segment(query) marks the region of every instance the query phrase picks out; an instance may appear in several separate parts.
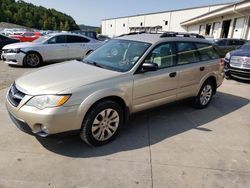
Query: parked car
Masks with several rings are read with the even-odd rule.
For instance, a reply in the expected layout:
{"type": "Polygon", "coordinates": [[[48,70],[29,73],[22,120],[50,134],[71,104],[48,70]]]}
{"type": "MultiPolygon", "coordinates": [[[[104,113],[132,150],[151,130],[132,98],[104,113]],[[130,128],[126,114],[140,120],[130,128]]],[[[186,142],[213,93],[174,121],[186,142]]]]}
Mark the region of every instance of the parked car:
{"type": "Polygon", "coordinates": [[[78,34],[86,36],[90,38],[92,38],[96,40],[98,40],[97,35],[98,34],[94,31],[84,30],[75,30],[77,31],[72,31],[72,33],[78,34]]]}
{"type": "Polygon", "coordinates": [[[228,52],[236,49],[243,45],[246,41],[247,40],[239,39],[232,39],[226,38],[222,38],[220,39],[216,39],[214,40],[214,44],[220,49],[222,57],[223,56],[225,56],[228,52]]]}
{"type": "Polygon", "coordinates": [[[246,43],[238,49],[230,52],[226,54],[225,59],[225,74],[227,79],[229,79],[232,77],[245,80],[250,80],[250,42],[248,42],[246,43]]]}
{"type": "Polygon", "coordinates": [[[31,42],[41,37],[42,36],[40,32],[23,32],[25,33],[20,33],[12,35],[9,35],[10,38],[19,39],[21,43],[22,42],[31,42]]]}
{"type": "Polygon", "coordinates": [[[45,137],[53,134],[72,131],[78,132],[83,140],[87,143],[95,146],[105,144],[112,140],[116,137],[125,121],[128,120],[129,114],[186,98],[193,98],[194,104],[197,108],[204,108],[208,106],[217,88],[222,84],[224,76],[224,65],[213,45],[204,39],[189,37],[179,37],[171,36],[165,34],[143,34],[129,35],[113,39],[109,41],[81,61],[72,61],[47,67],[26,75],[16,80],[11,86],[7,95],[6,105],[12,120],[20,129],[31,134],[45,137]]]}
{"type": "Polygon", "coordinates": [[[105,35],[98,34],[97,37],[98,40],[103,41],[107,41],[111,39],[111,38],[105,35]]]}
{"type": "Polygon", "coordinates": [[[14,43],[21,42],[17,39],[13,39],[8,37],[1,34],[0,35],[0,55],[1,57],[1,52],[3,47],[6,45],[14,43]]]}
{"type": "Polygon", "coordinates": [[[42,37],[36,40],[31,43],[21,43],[9,45],[5,46],[2,51],[2,59],[8,64],[23,66],[34,67],[40,66],[44,62],[56,62],[73,59],[81,59],[88,54],[97,48],[102,45],[102,43],[93,39],[83,36],[74,34],[62,33],[56,34],[50,34],[42,37]]]}

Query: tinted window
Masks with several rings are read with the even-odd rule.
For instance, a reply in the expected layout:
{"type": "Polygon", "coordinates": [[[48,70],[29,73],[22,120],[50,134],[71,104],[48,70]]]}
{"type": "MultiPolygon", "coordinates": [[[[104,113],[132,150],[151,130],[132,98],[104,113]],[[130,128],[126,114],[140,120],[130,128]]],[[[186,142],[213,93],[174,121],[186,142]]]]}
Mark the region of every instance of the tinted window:
{"type": "Polygon", "coordinates": [[[24,33],[23,36],[34,36],[34,33],[24,33]]]}
{"type": "Polygon", "coordinates": [[[49,40],[48,41],[49,44],[55,44],[62,43],[66,43],[66,40],[65,35],[61,35],[54,37],[49,40]]]}
{"type": "Polygon", "coordinates": [[[240,49],[249,50],[250,50],[250,42],[248,42],[244,44],[240,49]]]}
{"type": "Polygon", "coordinates": [[[67,36],[67,43],[85,43],[89,42],[89,39],[83,37],[77,36],[67,36]]]}
{"type": "Polygon", "coordinates": [[[240,40],[239,43],[239,45],[242,45],[246,42],[244,40],[240,40]]]}
{"type": "Polygon", "coordinates": [[[6,40],[8,38],[2,35],[0,35],[0,40],[6,40]]]}
{"type": "Polygon", "coordinates": [[[240,45],[239,42],[239,40],[229,40],[228,45],[234,46],[235,45],[240,45]]]}
{"type": "Polygon", "coordinates": [[[227,41],[225,40],[221,40],[214,42],[219,46],[226,46],[227,45],[227,41]]]}
{"type": "Polygon", "coordinates": [[[181,42],[177,43],[177,49],[178,59],[177,63],[180,64],[184,64],[198,62],[199,60],[198,52],[197,52],[195,47],[193,43],[189,42],[181,42]]]}
{"type": "Polygon", "coordinates": [[[202,61],[205,61],[219,58],[219,56],[211,44],[201,43],[197,43],[195,44],[198,51],[200,55],[202,61]]]}
{"type": "Polygon", "coordinates": [[[174,44],[172,43],[165,43],[167,44],[163,44],[157,47],[150,53],[146,59],[148,61],[158,64],[159,69],[160,68],[164,68],[173,66],[175,64],[176,54],[174,52],[174,44]]]}

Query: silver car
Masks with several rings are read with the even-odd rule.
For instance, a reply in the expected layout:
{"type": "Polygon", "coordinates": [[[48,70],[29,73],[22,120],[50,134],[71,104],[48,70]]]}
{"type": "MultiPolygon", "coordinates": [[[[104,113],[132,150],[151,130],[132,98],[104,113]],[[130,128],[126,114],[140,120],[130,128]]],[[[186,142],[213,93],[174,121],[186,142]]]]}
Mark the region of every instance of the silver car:
{"type": "Polygon", "coordinates": [[[81,59],[85,56],[99,47],[103,44],[103,43],[94,39],[84,36],[75,34],[65,33],[56,33],[54,34],[49,34],[41,37],[32,42],[27,42],[11,44],[7,45],[3,47],[1,56],[5,63],[18,66],[35,67],[42,65],[45,62],[56,62],[75,59],[81,59]]]}
{"type": "Polygon", "coordinates": [[[108,42],[81,61],[71,61],[56,65],[52,65],[28,74],[16,80],[11,86],[7,94],[6,105],[12,120],[20,129],[26,132],[44,137],[54,134],[75,131],[79,133],[81,137],[86,143],[96,146],[106,144],[117,136],[123,124],[127,121],[130,114],[175,101],[187,98],[193,98],[194,104],[197,108],[205,108],[210,102],[217,89],[222,83],[224,76],[224,65],[213,45],[203,39],[177,36],[165,33],[163,34],[139,34],[127,35],[113,39],[108,42]]]}

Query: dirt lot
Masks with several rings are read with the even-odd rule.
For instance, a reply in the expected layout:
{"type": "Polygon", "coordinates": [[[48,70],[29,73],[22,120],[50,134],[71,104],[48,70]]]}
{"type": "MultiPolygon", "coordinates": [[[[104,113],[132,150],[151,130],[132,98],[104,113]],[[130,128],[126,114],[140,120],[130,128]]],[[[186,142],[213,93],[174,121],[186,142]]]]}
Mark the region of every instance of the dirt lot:
{"type": "Polygon", "coordinates": [[[15,78],[32,69],[16,68],[10,67],[0,62],[0,188],[45,187],[108,187],[156,187],[168,188],[191,187],[240,187],[245,188],[250,186],[250,84],[232,80],[225,81],[209,107],[203,110],[196,110],[192,108],[185,102],[174,103],[163,107],[133,115],[130,121],[126,126],[119,137],[113,142],[105,146],[96,148],[90,147],[81,142],[78,136],[74,136],[63,138],[56,138],[42,139],[33,137],[18,130],[10,120],[4,105],[6,89],[15,78]]]}

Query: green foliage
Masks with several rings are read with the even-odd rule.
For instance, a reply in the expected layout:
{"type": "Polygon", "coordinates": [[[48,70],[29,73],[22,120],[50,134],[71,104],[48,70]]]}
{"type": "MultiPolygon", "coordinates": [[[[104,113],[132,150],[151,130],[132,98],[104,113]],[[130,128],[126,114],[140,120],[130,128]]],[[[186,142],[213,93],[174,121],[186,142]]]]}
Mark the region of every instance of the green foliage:
{"type": "Polygon", "coordinates": [[[101,34],[101,28],[96,28],[96,32],[99,34],[101,34]]]}
{"type": "Polygon", "coordinates": [[[73,30],[78,30],[79,28],[72,17],[63,13],[59,12],[54,9],[47,9],[41,6],[36,6],[30,3],[27,3],[21,0],[0,0],[0,22],[8,22],[32,28],[40,29],[45,30],[62,30],[66,31],[73,30]]]}

